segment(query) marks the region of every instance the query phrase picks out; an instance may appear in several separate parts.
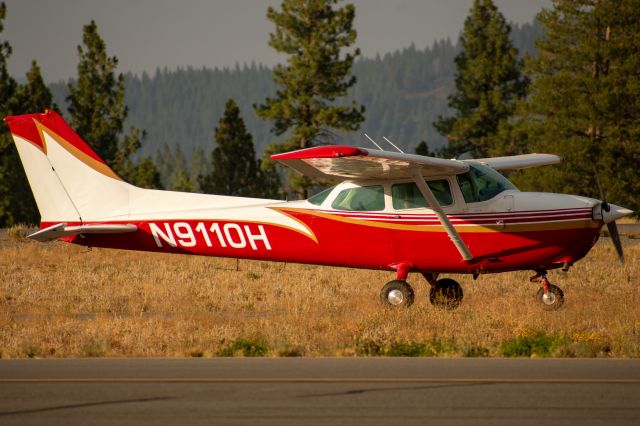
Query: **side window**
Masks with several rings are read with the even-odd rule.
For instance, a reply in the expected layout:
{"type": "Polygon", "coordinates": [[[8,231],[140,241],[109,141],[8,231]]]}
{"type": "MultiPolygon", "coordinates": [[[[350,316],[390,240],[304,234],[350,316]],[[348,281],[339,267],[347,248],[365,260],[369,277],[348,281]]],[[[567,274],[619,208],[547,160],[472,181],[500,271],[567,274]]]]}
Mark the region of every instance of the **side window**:
{"type": "Polygon", "coordinates": [[[480,201],[477,196],[474,183],[471,178],[470,174],[468,172],[457,176],[458,183],[464,199],[468,203],[473,202],[480,201]]]}
{"type": "Polygon", "coordinates": [[[384,210],[385,206],[384,199],[384,188],[380,185],[364,187],[356,187],[343,190],[338,195],[332,203],[332,207],[337,210],[360,211],[377,211],[384,210]]]}
{"type": "MultiPolygon", "coordinates": [[[[429,207],[417,185],[413,182],[397,184],[392,185],[392,192],[393,206],[395,210],[429,207]]],[[[451,205],[454,201],[450,189],[449,184],[447,180],[427,181],[428,185],[435,197],[442,206],[451,205]]]]}
{"type": "Polygon", "coordinates": [[[453,199],[450,188],[448,180],[436,180],[434,181],[428,181],[427,183],[429,187],[441,206],[444,206],[453,204],[453,199]]]}
{"type": "Polygon", "coordinates": [[[420,208],[427,207],[427,203],[419,189],[414,182],[407,182],[409,183],[396,184],[392,185],[392,192],[393,208],[397,210],[402,209],[420,208]]]}

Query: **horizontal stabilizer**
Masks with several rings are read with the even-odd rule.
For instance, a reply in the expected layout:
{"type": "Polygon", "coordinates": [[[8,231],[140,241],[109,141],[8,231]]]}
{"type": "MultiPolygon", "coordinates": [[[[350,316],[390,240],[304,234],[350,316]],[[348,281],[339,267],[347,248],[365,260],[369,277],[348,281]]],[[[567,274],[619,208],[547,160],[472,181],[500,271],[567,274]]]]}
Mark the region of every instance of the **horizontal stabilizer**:
{"type": "Polygon", "coordinates": [[[59,223],[29,235],[27,238],[42,242],[48,242],[63,237],[80,234],[109,234],[135,232],[138,228],[136,225],[130,224],[114,224],[92,225],[87,225],[69,226],[65,223],[59,223]]]}

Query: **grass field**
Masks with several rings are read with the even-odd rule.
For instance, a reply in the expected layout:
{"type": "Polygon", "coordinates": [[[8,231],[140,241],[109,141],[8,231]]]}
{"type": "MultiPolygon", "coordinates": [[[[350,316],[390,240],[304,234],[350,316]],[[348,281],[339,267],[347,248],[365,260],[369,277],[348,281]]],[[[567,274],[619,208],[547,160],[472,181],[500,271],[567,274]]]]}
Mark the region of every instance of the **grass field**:
{"type": "Polygon", "coordinates": [[[416,293],[416,303],[407,310],[384,310],[379,301],[379,290],[394,274],[386,272],[159,254],[85,248],[56,242],[45,244],[18,239],[0,240],[0,357],[191,356],[549,356],[572,357],[640,357],[640,240],[623,238],[627,262],[621,266],[608,239],[601,239],[591,253],[567,273],[551,271],[550,280],[564,289],[565,305],[557,312],[544,312],[534,299],[538,286],[528,282],[529,271],[482,276],[475,282],[470,276],[454,276],[463,286],[465,294],[462,306],[454,312],[433,308],[428,301],[428,285],[418,273],[408,277],[416,293]]]}

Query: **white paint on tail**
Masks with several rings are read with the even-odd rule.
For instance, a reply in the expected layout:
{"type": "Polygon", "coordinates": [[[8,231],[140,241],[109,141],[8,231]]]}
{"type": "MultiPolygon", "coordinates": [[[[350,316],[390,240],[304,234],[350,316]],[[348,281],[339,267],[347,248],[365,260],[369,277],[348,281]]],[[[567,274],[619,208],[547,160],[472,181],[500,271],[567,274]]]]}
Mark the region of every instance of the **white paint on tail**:
{"type": "MultiPolygon", "coordinates": [[[[145,189],[136,187],[121,180],[100,162],[85,158],[86,154],[75,152],[77,148],[57,134],[61,129],[46,127],[37,123],[43,143],[42,149],[18,134],[12,134],[22,161],[41,215],[41,221],[51,223],[88,223],[120,221],[178,220],[207,219],[260,223],[267,223],[292,229],[314,238],[312,231],[303,224],[289,216],[271,208],[283,204],[282,201],[145,189]]],[[[258,241],[263,242],[266,238],[262,233],[263,228],[259,228],[260,232],[250,234],[249,241],[252,246],[258,241]]],[[[23,120],[34,119],[24,115],[23,120]]],[[[237,237],[230,235],[230,241],[237,237]]]]}
{"type": "Polygon", "coordinates": [[[24,168],[43,222],[49,222],[80,221],[80,214],[74,206],[61,181],[55,171],[47,156],[37,147],[30,142],[17,135],[13,135],[14,140],[24,168]]]}
{"type": "Polygon", "coordinates": [[[50,162],[76,208],[79,212],[83,222],[90,222],[100,220],[106,216],[128,216],[129,210],[129,183],[111,178],[97,171],[74,156],[57,142],[48,132],[43,130],[47,151],[47,156],[50,162]]]}

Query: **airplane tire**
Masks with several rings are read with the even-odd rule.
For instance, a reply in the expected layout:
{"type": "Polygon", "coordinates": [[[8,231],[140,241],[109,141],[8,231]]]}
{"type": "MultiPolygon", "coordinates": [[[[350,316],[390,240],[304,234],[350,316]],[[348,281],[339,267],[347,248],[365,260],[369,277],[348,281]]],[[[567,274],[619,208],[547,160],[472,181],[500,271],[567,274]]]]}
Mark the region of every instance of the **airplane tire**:
{"type": "Polygon", "coordinates": [[[549,294],[545,296],[544,288],[542,287],[539,289],[536,295],[536,299],[540,302],[544,310],[550,311],[559,309],[563,305],[564,299],[564,295],[562,290],[556,285],[550,284],[549,294]]]}
{"type": "Polygon", "coordinates": [[[430,301],[432,305],[439,308],[450,309],[448,310],[456,309],[461,304],[463,297],[463,292],[462,288],[458,282],[452,279],[445,278],[437,281],[436,284],[431,287],[430,292],[430,301]]]}
{"type": "Polygon", "coordinates": [[[381,291],[380,296],[381,301],[385,306],[393,308],[399,308],[403,307],[406,308],[412,305],[414,301],[414,293],[412,288],[406,281],[398,280],[393,280],[386,284],[381,291]]]}

